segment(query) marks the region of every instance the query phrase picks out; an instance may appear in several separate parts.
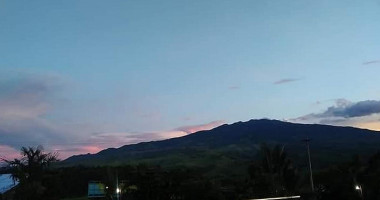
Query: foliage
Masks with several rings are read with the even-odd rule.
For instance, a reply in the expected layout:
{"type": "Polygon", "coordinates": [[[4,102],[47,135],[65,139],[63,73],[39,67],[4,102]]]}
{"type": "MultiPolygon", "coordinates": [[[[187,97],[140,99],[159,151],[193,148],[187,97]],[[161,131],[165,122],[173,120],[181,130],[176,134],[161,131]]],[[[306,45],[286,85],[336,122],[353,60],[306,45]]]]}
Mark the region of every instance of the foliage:
{"type": "MultiPolygon", "coordinates": [[[[250,164],[242,164],[247,171],[245,177],[231,175],[223,171],[215,171],[211,176],[209,172],[216,168],[211,165],[207,167],[195,167],[177,166],[170,168],[163,168],[158,165],[144,164],[117,166],[105,166],[97,167],[79,166],[63,168],[51,167],[50,164],[55,161],[54,154],[46,154],[39,148],[22,148],[23,158],[18,160],[7,161],[12,167],[12,173],[15,179],[20,181],[20,185],[16,189],[16,199],[37,199],[41,200],[71,198],[87,196],[88,181],[100,181],[108,185],[108,200],[116,189],[116,181],[118,177],[121,193],[121,199],[136,200],[154,199],[158,200],[167,199],[185,200],[190,199],[216,199],[220,200],[229,199],[244,199],[270,197],[288,195],[301,195],[307,200],[306,196],[316,196],[319,200],[340,199],[355,200],[361,198],[359,191],[355,189],[355,185],[360,185],[365,199],[380,199],[380,152],[373,155],[366,159],[356,156],[351,161],[334,165],[314,171],[315,194],[308,194],[309,185],[308,172],[307,168],[301,168],[291,161],[292,154],[288,155],[285,146],[281,145],[270,146],[263,144],[250,164]]],[[[224,160],[224,165],[234,167],[234,162],[224,160]]],[[[242,166],[238,166],[240,170],[242,166]]]]}
{"type": "Polygon", "coordinates": [[[349,162],[342,164],[336,165],[326,169],[320,171],[315,174],[315,180],[318,184],[317,189],[320,199],[346,199],[350,200],[361,199],[361,193],[364,199],[380,199],[380,164],[380,151],[370,157],[367,161],[363,161],[360,157],[356,156],[349,162]],[[356,186],[360,186],[361,190],[362,191],[355,189],[356,186]]]}
{"type": "Polygon", "coordinates": [[[294,194],[295,193],[298,180],[298,176],[297,171],[293,166],[292,162],[288,157],[284,149],[284,146],[277,145],[272,148],[268,147],[266,144],[262,144],[260,151],[261,158],[258,162],[251,165],[249,169],[250,178],[247,190],[251,192],[247,194],[251,196],[253,195],[262,197],[279,196],[294,194]]]}
{"type": "Polygon", "coordinates": [[[26,200],[39,199],[43,198],[44,193],[47,189],[43,184],[42,185],[45,173],[50,164],[57,161],[57,155],[53,153],[44,153],[42,146],[35,147],[21,147],[21,159],[7,160],[3,160],[8,164],[11,169],[11,173],[14,180],[19,182],[19,184],[16,188],[16,192],[15,199],[26,200]]]}

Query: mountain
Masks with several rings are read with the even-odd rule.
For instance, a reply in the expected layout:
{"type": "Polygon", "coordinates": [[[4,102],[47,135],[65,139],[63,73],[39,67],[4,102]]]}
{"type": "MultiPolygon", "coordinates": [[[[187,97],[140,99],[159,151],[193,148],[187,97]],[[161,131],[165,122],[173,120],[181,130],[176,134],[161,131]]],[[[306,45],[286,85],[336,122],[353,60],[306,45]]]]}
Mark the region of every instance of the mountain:
{"type": "Polygon", "coordinates": [[[239,122],[228,125],[223,125],[208,131],[202,131],[178,138],[121,146],[123,147],[106,149],[95,154],[79,155],[73,156],[61,162],[61,166],[86,165],[114,165],[143,163],[154,164],[158,164],[165,167],[176,167],[180,166],[201,167],[216,171],[216,168],[223,170],[236,169],[254,160],[257,155],[257,151],[262,143],[273,144],[283,144],[289,155],[301,167],[307,164],[306,147],[302,140],[306,138],[311,138],[310,147],[313,165],[315,168],[324,167],[338,162],[350,160],[353,155],[361,155],[368,156],[380,150],[380,132],[350,127],[343,127],[313,124],[299,124],[273,120],[262,119],[260,120],[252,120],[245,122],[239,122]]]}

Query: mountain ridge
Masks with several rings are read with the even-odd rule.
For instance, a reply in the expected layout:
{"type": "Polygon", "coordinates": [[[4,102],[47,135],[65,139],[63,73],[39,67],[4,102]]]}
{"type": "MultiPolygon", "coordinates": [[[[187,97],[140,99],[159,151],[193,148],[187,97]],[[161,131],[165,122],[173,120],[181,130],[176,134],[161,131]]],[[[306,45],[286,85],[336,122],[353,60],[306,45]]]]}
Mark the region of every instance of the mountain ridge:
{"type": "Polygon", "coordinates": [[[373,153],[380,149],[376,147],[380,144],[380,132],[346,126],[346,127],[317,124],[300,124],[276,120],[262,119],[253,119],[248,121],[222,125],[211,130],[201,131],[180,137],[157,141],[143,142],[135,144],[125,145],[119,148],[111,148],[105,149],[95,154],[89,154],[75,155],[61,162],[64,166],[81,165],[108,165],[135,164],[140,162],[157,164],[162,165],[191,165],[200,166],[204,163],[210,164],[210,160],[217,160],[217,157],[226,157],[226,162],[233,161],[246,162],[253,159],[261,143],[276,144],[283,144],[289,152],[289,154],[294,156],[296,161],[304,159],[305,155],[304,146],[300,140],[307,138],[312,138],[311,148],[314,159],[319,160],[322,165],[331,163],[338,159],[341,160],[346,159],[356,153],[361,154],[373,153]]]}

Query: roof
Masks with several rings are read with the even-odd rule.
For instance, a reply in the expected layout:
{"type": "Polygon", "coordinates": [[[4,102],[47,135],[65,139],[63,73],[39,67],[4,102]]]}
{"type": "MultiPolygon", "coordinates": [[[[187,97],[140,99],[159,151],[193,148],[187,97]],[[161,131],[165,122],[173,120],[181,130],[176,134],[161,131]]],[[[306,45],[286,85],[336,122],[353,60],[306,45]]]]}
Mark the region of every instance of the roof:
{"type": "Polygon", "coordinates": [[[19,183],[17,181],[13,181],[12,176],[11,178],[11,174],[0,174],[0,194],[4,193],[11,189],[19,183]]]}

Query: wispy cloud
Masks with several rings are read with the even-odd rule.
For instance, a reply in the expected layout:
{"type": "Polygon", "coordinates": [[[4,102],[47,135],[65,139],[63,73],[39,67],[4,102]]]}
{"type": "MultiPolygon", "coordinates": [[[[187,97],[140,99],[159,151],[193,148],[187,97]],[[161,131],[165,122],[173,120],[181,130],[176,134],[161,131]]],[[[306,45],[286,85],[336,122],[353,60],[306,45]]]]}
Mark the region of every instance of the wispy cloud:
{"type": "Polygon", "coordinates": [[[234,85],[235,86],[229,86],[228,89],[233,90],[237,90],[241,88],[242,87],[238,86],[234,85]]]}
{"type": "Polygon", "coordinates": [[[291,78],[287,78],[285,79],[281,79],[274,82],[273,84],[279,85],[280,84],[284,84],[292,82],[299,81],[300,79],[291,78]]]}
{"type": "Polygon", "coordinates": [[[380,60],[373,60],[371,61],[364,62],[361,64],[365,65],[376,64],[380,63],[380,60]]]}
{"type": "Polygon", "coordinates": [[[192,120],[192,117],[190,117],[186,116],[188,117],[183,117],[182,120],[184,121],[188,121],[192,120]]]}

